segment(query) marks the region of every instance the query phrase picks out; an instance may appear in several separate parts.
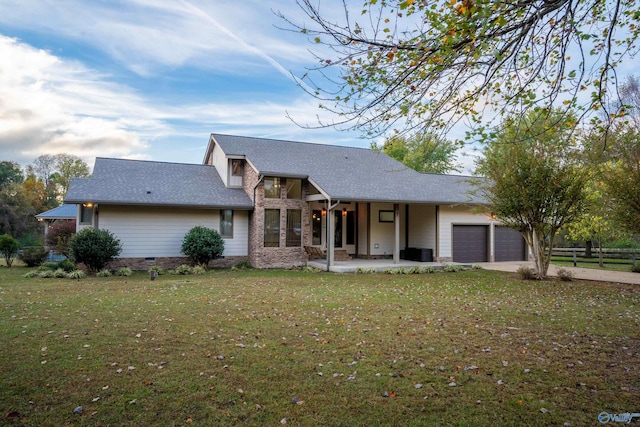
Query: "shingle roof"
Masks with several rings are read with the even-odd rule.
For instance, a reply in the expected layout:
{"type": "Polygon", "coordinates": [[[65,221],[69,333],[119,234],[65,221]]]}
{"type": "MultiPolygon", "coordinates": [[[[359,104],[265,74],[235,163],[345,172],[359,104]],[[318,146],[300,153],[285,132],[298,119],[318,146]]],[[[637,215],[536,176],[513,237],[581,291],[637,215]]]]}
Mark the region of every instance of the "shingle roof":
{"type": "Polygon", "coordinates": [[[65,203],[78,203],[91,202],[95,203],[197,207],[209,208],[222,207],[237,209],[253,209],[252,202],[243,190],[226,188],[213,166],[104,158],[97,158],[92,178],[73,179],[65,198],[65,203]]]}
{"type": "Polygon", "coordinates": [[[243,156],[265,176],[290,176],[307,177],[334,200],[427,203],[457,204],[462,203],[476,204],[485,202],[482,198],[471,193],[473,189],[471,182],[480,179],[453,175],[427,174],[416,172],[381,152],[368,149],[238,136],[211,134],[212,138],[222,149],[227,156],[243,156]]]}
{"type": "Polygon", "coordinates": [[[40,219],[75,219],[77,214],[77,204],[64,204],[62,205],[47,211],[41,213],[35,216],[40,219]]]}

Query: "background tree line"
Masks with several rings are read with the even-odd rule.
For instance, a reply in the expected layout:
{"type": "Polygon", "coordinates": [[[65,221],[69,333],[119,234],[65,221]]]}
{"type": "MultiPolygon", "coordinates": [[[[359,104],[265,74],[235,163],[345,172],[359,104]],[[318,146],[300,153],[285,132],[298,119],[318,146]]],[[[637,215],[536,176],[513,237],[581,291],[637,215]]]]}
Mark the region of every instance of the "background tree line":
{"type": "Polygon", "coordinates": [[[23,247],[42,244],[42,229],[34,216],[61,205],[72,178],[81,177],[90,177],[90,169],[84,161],[76,156],[68,154],[58,154],[56,155],[42,155],[38,157],[24,169],[16,162],[9,160],[0,160],[0,234],[6,234],[18,240],[23,247]]]}

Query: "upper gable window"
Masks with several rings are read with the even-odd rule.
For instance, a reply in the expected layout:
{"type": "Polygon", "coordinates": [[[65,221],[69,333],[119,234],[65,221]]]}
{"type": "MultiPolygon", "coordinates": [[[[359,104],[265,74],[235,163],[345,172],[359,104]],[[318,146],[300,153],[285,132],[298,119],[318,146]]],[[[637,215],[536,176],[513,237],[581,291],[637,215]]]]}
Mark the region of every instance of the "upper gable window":
{"type": "Polygon", "coordinates": [[[298,179],[286,178],[286,199],[302,199],[302,180],[298,179]]]}
{"type": "Polygon", "coordinates": [[[243,174],[243,168],[242,161],[238,159],[233,159],[231,162],[231,168],[232,176],[242,176],[243,174]]]}
{"type": "Polygon", "coordinates": [[[280,179],[276,177],[266,177],[264,180],[264,198],[280,198],[280,193],[281,189],[280,184],[280,179]]]}
{"type": "Polygon", "coordinates": [[[243,164],[242,160],[238,159],[233,159],[230,161],[229,178],[229,186],[234,187],[242,187],[243,183],[243,164]]]}

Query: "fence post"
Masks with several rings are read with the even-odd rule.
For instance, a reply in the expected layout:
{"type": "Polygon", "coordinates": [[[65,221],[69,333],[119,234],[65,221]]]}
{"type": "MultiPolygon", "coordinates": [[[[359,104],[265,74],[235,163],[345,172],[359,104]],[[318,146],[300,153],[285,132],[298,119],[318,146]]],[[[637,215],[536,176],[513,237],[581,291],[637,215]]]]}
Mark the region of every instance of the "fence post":
{"type": "Polygon", "coordinates": [[[577,256],[575,248],[573,251],[573,266],[576,267],[577,265],[577,256]]]}
{"type": "Polygon", "coordinates": [[[632,265],[635,266],[636,266],[636,253],[634,253],[636,252],[632,253],[632,265]]]}

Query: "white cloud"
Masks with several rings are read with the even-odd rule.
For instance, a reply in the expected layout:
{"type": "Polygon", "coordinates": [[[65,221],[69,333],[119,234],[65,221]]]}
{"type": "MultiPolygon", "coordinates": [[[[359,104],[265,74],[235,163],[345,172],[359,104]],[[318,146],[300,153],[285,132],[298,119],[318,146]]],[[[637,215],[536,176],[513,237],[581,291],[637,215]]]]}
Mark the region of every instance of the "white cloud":
{"type": "Polygon", "coordinates": [[[104,77],[76,63],[61,60],[49,53],[21,43],[14,39],[0,36],[0,56],[13,60],[0,62],[0,153],[2,158],[14,160],[25,165],[41,154],[66,152],[89,157],[97,155],[132,155],[147,148],[140,133],[147,137],[167,130],[160,121],[136,114],[122,120],[123,112],[145,111],[144,103],[126,88],[106,81],[104,77]]]}

